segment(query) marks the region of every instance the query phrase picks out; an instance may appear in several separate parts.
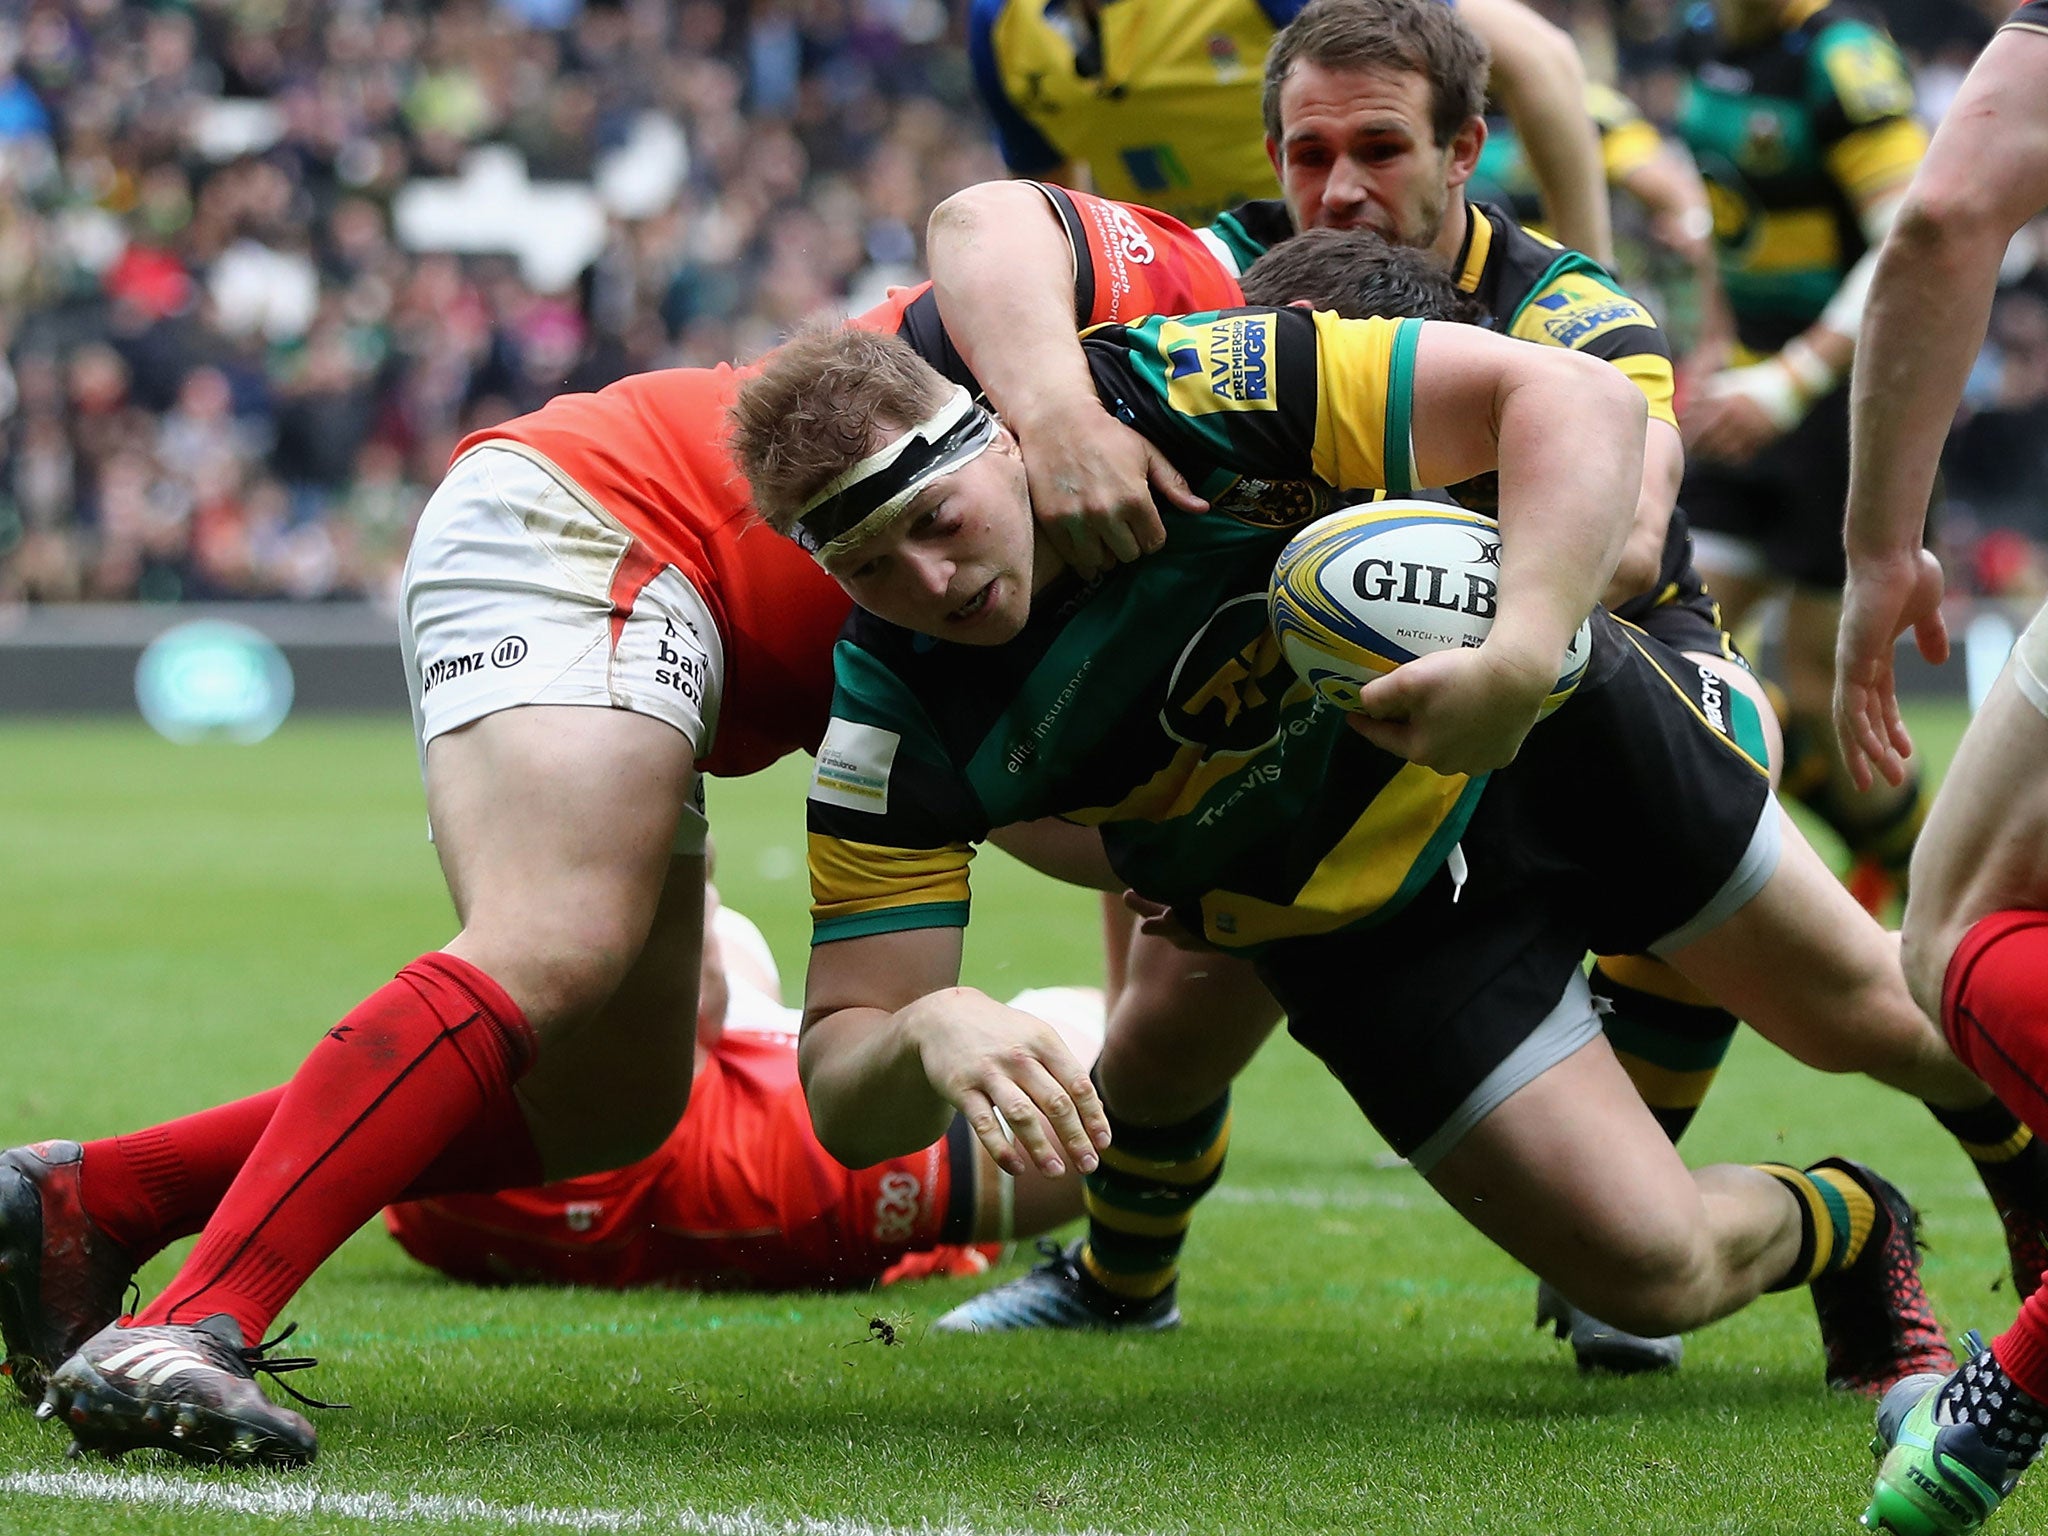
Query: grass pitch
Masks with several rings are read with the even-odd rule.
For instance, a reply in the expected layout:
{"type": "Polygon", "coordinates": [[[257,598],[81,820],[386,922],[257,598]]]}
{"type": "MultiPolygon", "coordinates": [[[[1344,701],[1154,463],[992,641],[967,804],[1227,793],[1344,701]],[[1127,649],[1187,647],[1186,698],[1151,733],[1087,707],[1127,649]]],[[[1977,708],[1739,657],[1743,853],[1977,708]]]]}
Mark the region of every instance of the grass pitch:
{"type": "MultiPolygon", "coordinates": [[[[1694,1338],[1676,1379],[1581,1380],[1563,1347],[1531,1330],[1532,1283],[1397,1167],[1315,1061],[1281,1038],[1243,1080],[1229,1173],[1196,1222],[1183,1281],[1184,1330],[1158,1339],[927,1337],[920,1326],[976,1287],[939,1281],[866,1295],[740,1297],[464,1289],[413,1266],[376,1227],[357,1235],[289,1310],[324,1365],[309,1390],[358,1405],[319,1417],[321,1460],[303,1475],[220,1474],[134,1454],[114,1469],[62,1461],[63,1434],[0,1402],[0,1533],[151,1533],[573,1530],[829,1536],[935,1529],[961,1532],[1790,1533],[1851,1531],[1870,1482],[1868,1405],[1826,1392],[1805,1297],[1777,1296],[1694,1338]],[[877,1313],[900,1330],[895,1348],[867,1340],[877,1313]]],[[[451,933],[402,719],[297,723],[260,748],[174,748],[120,723],[0,725],[0,1143],[125,1130],[282,1080],[318,1033],[400,965],[451,933]]],[[[1867,1157],[1908,1188],[1927,1215],[1929,1284],[1950,1326],[2003,1327],[2015,1310],[1994,1222],[1964,1159],[1918,1107],[1864,1083],[1820,1078],[1745,1036],[1686,1146],[1693,1161],[1867,1157]]],[[[794,988],[806,938],[799,763],[711,791],[726,898],[761,921],[794,988]]],[[[1098,955],[1091,898],[1044,883],[991,852],[978,861],[968,978],[993,990],[1094,978],[1098,955]]],[[[2019,1533],[2048,1525],[2038,1473],[1994,1525],[2019,1533]]],[[[1930,760],[1946,761],[1961,713],[1919,711],[1930,760]]],[[[164,1281],[182,1245],[143,1277],[164,1281]]]]}

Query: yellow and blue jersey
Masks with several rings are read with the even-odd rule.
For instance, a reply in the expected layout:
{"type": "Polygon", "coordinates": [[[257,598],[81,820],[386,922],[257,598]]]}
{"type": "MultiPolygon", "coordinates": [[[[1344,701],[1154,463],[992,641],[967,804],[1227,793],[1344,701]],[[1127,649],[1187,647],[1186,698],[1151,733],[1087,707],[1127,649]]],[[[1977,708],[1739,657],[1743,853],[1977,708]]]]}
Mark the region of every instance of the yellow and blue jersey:
{"type": "Polygon", "coordinates": [[[1718,41],[1711,5],[1697,4],[1687,14],[1686,48],[1691,68],[1676,124],[1707,184],[1714,220],[1714,241],[1722,282],[1746,356],[1769,355],[1817,320],[1851,268],[1867,251],[1860,211],[1905,186],[1926,150],[1927,133],[1913,116],[1914,89],[1906,62],[1881,25],[1849,7],[1820,0],[1796,0],[1781,32],[1761,44],[1734,49],[1718,41]]]}
{"type": "Polygon", "coordinates": [[[1306,0],[1104,0],[1091,27],[1075,0],[973,0],[969,15],[969,52],[977,86],[992,116],[1005,162],[1014,174],[1044,176],[1073,161],[1087,165],[1097,194],[1143,203],[1195,224],[1234,203],[1278,190],[1264,148],[1260,102],[1267,45],[1306,0]]]}
{"type": "Polygon", "coordinates": [[[1241,310],[1095,329],[1083,341],[1102,403],[1156,444],[1213,504],[1205,516],[1165,513],[1171,526],[1163,551],[1086,584],[1069,575],[1037,595],[1026,630],[1002,647],[968,647],[924,637],[856,611],[835,652],[836,698],[808,800],[815,942],[967,923],[971,850],[995,827],[1056,814],[1099,829],[1118,876],[1221,946],[1254,952],[1273,940],[1332,932],[1389,918],[1444,864],[1478,802],[1484,779],[1440,775],[1370,746],[1288,669],[1267,620],[1265,582],[1293,529],[1330,507],[1335,488],[1408,487],[1415,321],[1348,321],[1304,311],[1241,310]]]}

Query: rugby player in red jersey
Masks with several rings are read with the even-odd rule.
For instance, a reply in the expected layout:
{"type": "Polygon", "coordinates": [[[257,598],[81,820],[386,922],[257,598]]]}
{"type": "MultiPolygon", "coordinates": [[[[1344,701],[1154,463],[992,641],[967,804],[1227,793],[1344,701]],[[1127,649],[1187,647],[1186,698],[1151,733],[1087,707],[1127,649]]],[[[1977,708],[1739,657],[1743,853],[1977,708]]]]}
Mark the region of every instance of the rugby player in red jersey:
{"type": "MultiPolygon", "coordinates": [[[[304,1464],[317,1449],[311,1424],[265,1397],[253,1372],[305,1364],[264,1359],[260,1340],[292,1295],[349,1234],[389,1203],[420,1196],[524,1187],[630,1163],[656,1149],[681,1117],[689,1083],[704,892],[702,774],[745,774],[819,740],[831,692],[830,653],[847,601],[802,551],[757,525],[720,438],[742,372],[723,367],[642,374],[470,436],[420,519],[403,581],[405,655],[433,835],[461,928],[444,947],[418,957],[324,1034],[288,1084],[132,1135],[88,1143],[44,1142],[0,1155],[0,1329],[14,1382],[86,1447],[111,1455],[150,1445],[209,1461],[304,1464]],[[170,1284],[131,1318],[116,1317],[138,1257],[197,1230],[201,1239],[170,1284]]],[[[1048,189],[1075,241],[1075,315],[1087,323],[1235,303],[1237,292],[1172,219],[1048,189]]],[[[926,290],[904,290],[853,323],[900,334],[959,370],[926,290]]],[[[1004,1166],[1064,1172],[1048,1128],[1020,1125],[1004,1166]]],[[[1163,463],[1134,462],[1173,501],[1201,505],[1163,463]]],[[[1106,1139],[1086,1076],[1076,1072],[1072,1097],[1106,1139]]],[[[993,1057],[956,1066],[1000,1082],[1010,1066],[993,1057]]]]}
{"type": "MultiPolygon", "coordinates": [[[[529,1282],[621,1289],[639,1287],[764,1290],[860,1288],[911,1274],[984,1272],[999,1245],[1049,1230],[1081,1215],[1082,1191],[1076,1171],[1048,1179],[1029,1169],[1015,1177],[1001,1169],[961,1119],[930,1147],[853,1172],[831,1158],[816,1139],[797,1073],[798,1011],[784,1006],[773,960],[757,928],[709,890],[690,1103],[656,1154],[625,1168],[530,1189],[431,1198],[388,1208],[384,1222],[409,1255],[457,1279],[486,1284],[529,1282]]],[[[1077,1061],[1091,1062],[1102,1039],[1102,998],[1093,988],[1065,987],[1028,990],[1010,1004],[1053,1025],[1077,1061]]]]}

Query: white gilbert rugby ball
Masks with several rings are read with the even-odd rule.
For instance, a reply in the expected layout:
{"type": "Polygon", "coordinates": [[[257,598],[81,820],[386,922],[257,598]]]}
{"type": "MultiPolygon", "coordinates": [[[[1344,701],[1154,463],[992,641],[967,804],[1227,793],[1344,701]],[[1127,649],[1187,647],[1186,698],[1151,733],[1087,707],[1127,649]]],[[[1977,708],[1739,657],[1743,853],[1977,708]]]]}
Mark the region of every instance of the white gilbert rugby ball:
{"type": "MultiPolygon", "coordinates": [[[[1268,593],[1271,621],[1287,661],[1321,696],[1342,708],[1355,709],[1360,686],[1423,654],[1481,645],[1496,613],[1500,567],[1500,533],[1492,517],[1433,502],[1395,499],[1320,518],[1289,542],[1274,569],[1268,593]]],[[[1589,621],[1581,623],[1566,654],[1558,681],[1542,708],[1546,714],[1567,699],[1583,677],[1592,647],[1589,621]]]]}

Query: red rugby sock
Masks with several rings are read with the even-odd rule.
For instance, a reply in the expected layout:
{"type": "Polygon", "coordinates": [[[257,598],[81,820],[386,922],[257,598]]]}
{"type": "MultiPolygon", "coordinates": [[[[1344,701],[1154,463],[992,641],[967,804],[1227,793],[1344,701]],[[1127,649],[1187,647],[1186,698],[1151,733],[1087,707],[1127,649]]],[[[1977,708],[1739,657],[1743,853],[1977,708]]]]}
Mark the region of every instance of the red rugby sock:
{"type": "Polygon", "coordinates": [[[450,954],[432,953],[414,961],[323,1038],[282,1093],[274,1112],[175,1280],[135,1318],[136,1323],[195,1322],[219,1312],[231,1315],[252,1344],[318,1265],[382,1206],[403,1196],[470,1125],[500,1144],[489,1157],[470,1147],[461,1161],[473,1168],[491,1164],[506,1181],[537,1182],[540,1164],[513,1095],[513,1085],[530,1065],[536,1048],[532,1030],[510,998],[483,972],[450,954]]]}
{"type": "Polygon", "coordinates": [[[172,1241],[202,1229],[260,1137],[286,1089],[280,1087],[131,1134],[85,1143],[80,1171],[82,1200],[87,1216],[140,1264],[172,1241]]]}
{"type": "MultiPolygon", "coordinates": [[[[81,1195],[87,1215],[140,1266],[172,1242],[204,1228],[269,1123],[286,1087],[280,1087],[141,1131],[83,1144],[81,1195]]],[[[523,1188],[545,1180],[515,1097],[508,1095],[490,1102],[396,1199],[523,1188]]]]}
{"type": "Polygon", "coordinates": [[[2005,911],[1981,919],[1969,931],[1949,963],[1944,982],[1942,1021],[1945,1034],[1956,1054],[2037,1136],[2048,1136],[2048,911],[2005,911]]]}
{"type": "Polygon", "coordinates": [[[2000,1366],[2019,1388],[2040,1403],[2048,1403],[2048,1285],[2037,1289],[2028,1297],[2012,1327],[1993,1342],[1993,1353],[2000,1366]]]}

